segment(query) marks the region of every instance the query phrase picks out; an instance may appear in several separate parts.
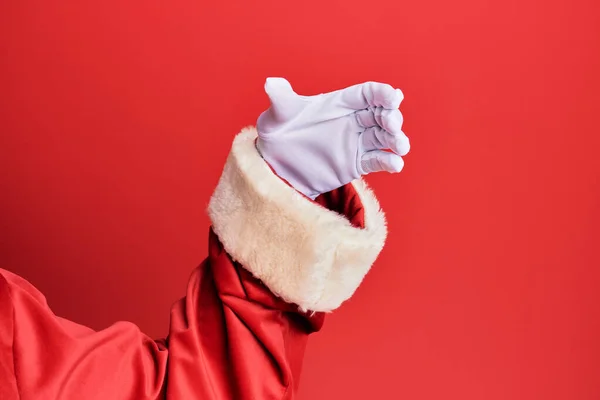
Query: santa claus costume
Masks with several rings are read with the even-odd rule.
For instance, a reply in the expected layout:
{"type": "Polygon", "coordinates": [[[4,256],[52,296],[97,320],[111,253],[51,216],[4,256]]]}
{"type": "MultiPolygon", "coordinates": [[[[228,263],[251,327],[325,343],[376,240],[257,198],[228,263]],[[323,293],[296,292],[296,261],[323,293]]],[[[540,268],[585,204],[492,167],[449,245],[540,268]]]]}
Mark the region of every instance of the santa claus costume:
{"type": "Polygon", "coordinates": [[[0,399],[136,400],[147,399],[294,399],[308,335],[321,329],[325,313],[337,308],[354,293],[382,249],[387,233],[385,218],[376,198],[360,176],[376,171],[399,172],[403,164],[401,157],[409,151],[409,141],[401,130],[402,117],[398,109],[403,94],[389,85],[371,82],[316,96],[298,96],[283,78],[269,78],[265,86],[272,106],[259,117],[256,128],[247,128],[236,136],[219,182],[207,210],[212,224],[208,234],[208,258],[192,272],[185,296],[172,307],[169,333],[166,339],[155,340],[143,334],[133,323],[119,322],[99,332],[54,315],[42,294],[24,279],[8,271],[0,269],[0,399]]]}

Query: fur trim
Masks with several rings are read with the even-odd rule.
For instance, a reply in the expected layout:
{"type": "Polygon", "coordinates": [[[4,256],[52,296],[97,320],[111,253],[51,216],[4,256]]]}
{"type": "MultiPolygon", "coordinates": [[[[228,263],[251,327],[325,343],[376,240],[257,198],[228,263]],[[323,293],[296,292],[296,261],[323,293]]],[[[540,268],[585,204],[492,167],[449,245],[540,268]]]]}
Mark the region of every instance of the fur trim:
{"type": "Polygon", "coordinates": [[[297,304],[302,310],[321,311],[331,311],[352,296],[382,249],[387,235],[386,220],[374,195],[362,179],[352,182],[365,210],[365,229],[353,227],[345,217],[312,202],[290,187],[274,174],[258,153],[255,146],[256,132],[255,128],[245,128],[235,139],[221,177],[209,204],[208,211],[215,232],[226,250],[234,260],[240,263],[279,297],[288,302],[297,304]]]}

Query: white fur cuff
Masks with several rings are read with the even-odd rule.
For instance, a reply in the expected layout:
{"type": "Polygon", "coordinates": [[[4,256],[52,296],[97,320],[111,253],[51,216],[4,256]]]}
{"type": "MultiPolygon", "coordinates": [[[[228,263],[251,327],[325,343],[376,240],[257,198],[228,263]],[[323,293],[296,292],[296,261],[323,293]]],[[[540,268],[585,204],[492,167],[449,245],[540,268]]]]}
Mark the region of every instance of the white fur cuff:
{"type": "Polygon", "coordinates": [[[355,180],[353,184],[363,205],[365,213],[365,229],[356,228],[343,216],[308,200],[276,176],[260,156],[255,147],[256,132],[255,128],[245,128],[235,139],[220,180],[210,201],[208,212],[214,230],[228,253],[268,287],[276,295],[288,302],[297,304],[302,310],[321,311],[330,311],[338,307],[354,293],[383,247],[387,232],[385,217],[374,195],[363,180],[355,180]]]}

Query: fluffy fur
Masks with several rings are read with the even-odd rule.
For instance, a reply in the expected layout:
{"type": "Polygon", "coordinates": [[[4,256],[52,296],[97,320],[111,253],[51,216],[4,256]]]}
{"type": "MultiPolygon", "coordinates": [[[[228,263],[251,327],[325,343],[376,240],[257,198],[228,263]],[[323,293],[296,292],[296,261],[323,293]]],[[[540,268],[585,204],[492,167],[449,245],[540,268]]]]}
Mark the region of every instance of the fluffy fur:
{"type": "Polygon", "coordinates": [[[352,226],[346,218],[317,204],[310,201],[279,179],[270,169],[255,149],[256,129],[247,127],[236,137],[219,182],[209,204],[208,213],[215,231],[228,253],[259,279],[275,294],[288,302],[297,304],[302,310],[321,311],[331,311],[352,296],[382,249],[387,235],[386,220],[377,200],[364,181],[360,179],[353,182],[365,210],[365,229],[360,229],[352,226]]]}

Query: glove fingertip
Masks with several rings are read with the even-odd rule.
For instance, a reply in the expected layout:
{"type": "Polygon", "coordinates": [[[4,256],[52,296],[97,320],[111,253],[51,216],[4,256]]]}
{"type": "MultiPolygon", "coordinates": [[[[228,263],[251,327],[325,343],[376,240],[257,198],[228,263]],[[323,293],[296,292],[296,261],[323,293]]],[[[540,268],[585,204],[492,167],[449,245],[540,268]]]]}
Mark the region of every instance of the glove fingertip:
{"type": "Polygon", "coordinates": [[[388,85],[390,88],[386,88],[384,100],[382,103],[383,107],[390,110],[399,109],[400,105],[404,98],[403,92],[399,89],[396,89],[388,85]]]}
{"type": "Polygon", "coordinates": [[[264,88],[266,93],[270,96],[276,95],[279,93],[287,91],[292,90],[291,84],[284,78],[280,77],[267,77],[265,83],[264,88]]]}
{"type": "Polygon", "coordinates": [[[400,112],[397,108],[392,110],[384,110],[386,114],[383,114],[382,123],[382,127],[388,132],[395,135],[402,133],[401,128],[402,130],[403,119],[400,112]]]}
{"type": "Polygon", "coordinates": [[[392,154],[386,164],[389,167],[388,172],[394,173],[398,173],[402,170],[404,166],[404,162],[402,158],[398,155],[392,154]]]}
{"type": "Polygon", "coordinates": [[[397,88],[398,89],[395,89],[398,99],[398,107],[401,104],[404,99],[404,95],[402,91],[401,90],[397,88]]]}
{"type": "Polygon", "coordinates": [[[404,156],[408,154],[410,150],[410,143],[409,138],[404,135],[400,135],[402,136],[397,137],[395,141],[395,147],[394,152],[400,156],[404,156]]]}

